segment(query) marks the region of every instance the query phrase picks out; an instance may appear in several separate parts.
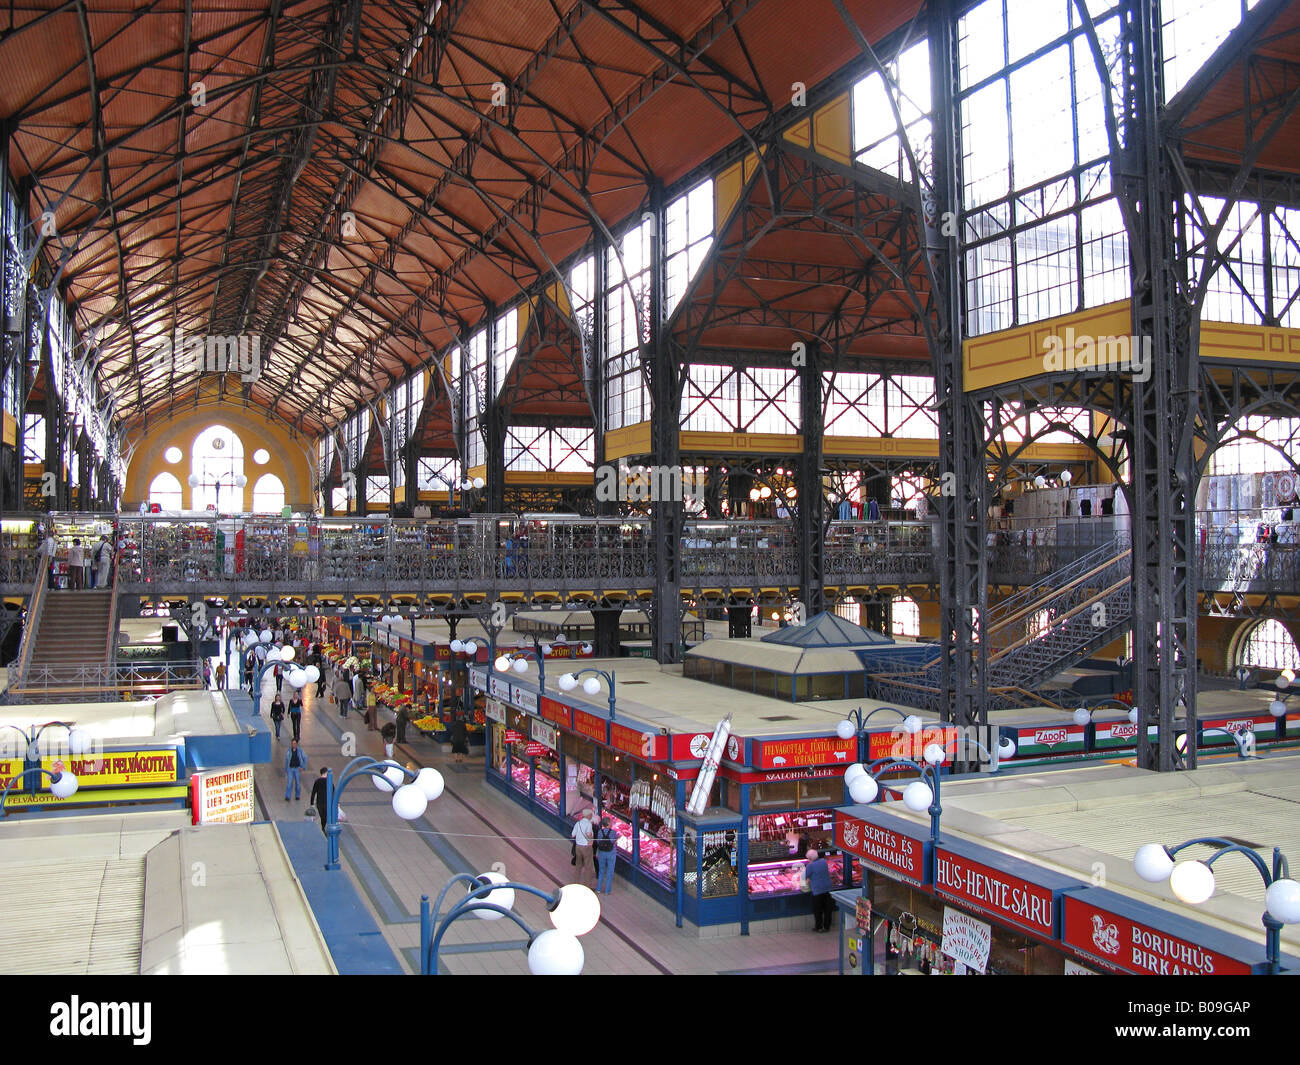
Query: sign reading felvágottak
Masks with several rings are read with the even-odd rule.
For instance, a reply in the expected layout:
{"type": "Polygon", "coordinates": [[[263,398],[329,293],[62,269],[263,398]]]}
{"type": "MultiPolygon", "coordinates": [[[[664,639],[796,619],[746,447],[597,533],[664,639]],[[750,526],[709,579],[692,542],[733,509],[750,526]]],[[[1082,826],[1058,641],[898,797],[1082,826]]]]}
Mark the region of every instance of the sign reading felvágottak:
{"type": "Polygon", "coordinates": [[[42,767],[51,772],[60,772],[66,768],[76,775],[79,788],[132,785],[173,782],[179,779],[178,749],[171,747],[121,751],[107,751],[83,757],[46,757],[42,759],[42,767]]]}

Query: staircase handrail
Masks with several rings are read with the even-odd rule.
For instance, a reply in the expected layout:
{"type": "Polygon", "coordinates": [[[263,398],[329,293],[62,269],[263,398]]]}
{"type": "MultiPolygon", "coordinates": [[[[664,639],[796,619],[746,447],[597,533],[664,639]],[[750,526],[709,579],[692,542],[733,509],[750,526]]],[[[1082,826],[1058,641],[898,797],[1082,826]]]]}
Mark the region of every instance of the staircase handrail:
{"type": "Polygon", "coordinates": [[[35,578],[35,583],[28,601],[27,616],[24,622],[19,651],[16,661],[16,669],[10,676],[7,687],[12,688],[19,686],[26,675],[36,641],[36,634],[44,608],[49,582],[48,577],[53,561],[45,544],[42,543],[40,561],[35,578]]]}

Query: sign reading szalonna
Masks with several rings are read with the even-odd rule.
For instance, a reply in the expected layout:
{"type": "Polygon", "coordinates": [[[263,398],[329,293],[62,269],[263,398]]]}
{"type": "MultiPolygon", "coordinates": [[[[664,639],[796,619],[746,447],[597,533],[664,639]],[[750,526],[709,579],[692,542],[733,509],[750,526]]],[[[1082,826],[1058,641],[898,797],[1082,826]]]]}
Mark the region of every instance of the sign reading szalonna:
{"type": "Polygon", "coordinates": [[[869,806],[856,806],[834,812],[835,842],[838,847],[860,858],[862,865],[884,873],[890,877],[921,886],[928,883],[930,842],[927,828],[869,806]]]}

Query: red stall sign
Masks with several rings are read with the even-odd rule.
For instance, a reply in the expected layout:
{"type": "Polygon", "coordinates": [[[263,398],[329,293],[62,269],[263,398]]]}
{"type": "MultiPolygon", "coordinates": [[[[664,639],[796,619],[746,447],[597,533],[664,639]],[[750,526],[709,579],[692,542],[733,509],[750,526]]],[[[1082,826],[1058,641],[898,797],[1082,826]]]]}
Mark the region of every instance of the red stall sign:
{"type": "MultiPolygon", "coordinates": [[[[859,857],[863,865],[889,874],[918,886],[925,883],[924,841],[880,824],[837,811],[835,815],[835,841],[840,848],[859,857]]],[[[918,832],[926,831],[918,826],[918,832]]]]}
{"type": "Polygon", "coordinates": [[[506,743],[517,743],[525,741],[527,737],[522,733],[513,729],[506,729],[504,738],[506,743]]]}
{"type": "MultiPolygon", "coordinates": [[[[1245,975],[1253,972],[1250,964],[1187,938],[1175,935],[1090,902],[1083,896],[1065,895],[1064,900],[1064,924],[1062,942],[1082,954],[1113,970],[1142,975],[1245,975]]],[[[1204,942],[1212,930],[1206,929],[1196,938],[1204,942]]],[[[1158,920],[1160,911],[1148,907],[1158,920]]]]}
{"type": "Polygon", "coordinates": [[[542,718],[567,728],[571,727],[570,717],[571,711],[569,707],[555,700],[542,696],[540,700],[540,711],[542,718]]]}
{"type": "Polygon", "coordinates": [[[934,743],[943,746],[951,758],[957,748],[958,734],[956,727],[927,727],[916,733],[909,733],[904,730],[901,722],[890,731],[868,732],[868,760],[873,762],[885,758],[902,758],[920,761],[927,746],[934,743]]]}
{"type": "Polygon", "coordinates": [[[664,760],[668,758],[668,737],[645,731],[634,729],[615,723],[611,723],[609,742],[612,746],[646,760],[664,760]]]}
{"type": "Polygon", "coordinates": [[[938,894],[968,904],[974,909],[991,914],[1051,939],[1055,934],[1054,893],[1052,889],[1030,882],[939,846],[936,851],[934,888],[938,894]]]}
{"type": "Polygon", "coordinates": [[[583,711],[574,709],[572,728],[574,732],[603,744],[608,743],[607,728],[607,722],[603,719],[583,711]]]}
{"type": "Polygon", "coordinates": [[[755,740],[752,764],[755,769],[777,769],[786,767],[837,764],[848,765],[856,759],[856,737],[845,740],[834,737],[814,737],[810,738],[783,740],[755,740]]]}

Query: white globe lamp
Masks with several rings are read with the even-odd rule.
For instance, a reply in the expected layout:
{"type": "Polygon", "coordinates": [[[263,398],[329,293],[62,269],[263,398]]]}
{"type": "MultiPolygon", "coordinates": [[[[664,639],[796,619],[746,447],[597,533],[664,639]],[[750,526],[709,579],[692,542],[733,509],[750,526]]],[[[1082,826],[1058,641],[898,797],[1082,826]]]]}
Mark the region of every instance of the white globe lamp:
{"type": "Polygon", "coordinates": [[[571,674],[567,673],[560,676],[558,683],[559,688],[564,691],[570,691],[577,686],[577,679],[571,674]]]}
{"type": "Polygon", "coordinates": [[[932,766],[938,766],[942,764],[946,757],[944,748],[938,744],[930,744],[925,747],[923,757],[926,762],[932,766]]]}
{"type": "Polygon", "coordinates": [[[590,888],[579,884],[570,884],[561,887],[558,900],[551,909],[550,918],[554,928],[573,936],[581,936],[590,931],[599,921],[601,910],[599,898],[590,888]]]}
{"type": "Polygon", "coordinates": [[[57,779],[50,782],[50,792],[58,798],[63,799],[71,797],[78,790],[78,781],[76,776],[68,770],[63,770],[57,779]]]}
{"type": "Polygon", "coordinates": [[[433,767],[425,767],[418,771],[414,784],[421,789],[427,800],[431,802],[437,799],[443,792],[446,783],[441,773],[433,767]]]}
{"type": "Polygon", "coordinates": [[[1300,883],[1290,879],[1278,879],[1266,891],[1266,909],[1275,919],[1285,924],[1300,923],[1300,883]]]}
{"type": "Polygon", "coordinates": [[[846,720],[842,720],[836,726],[836,734],[839,739],[844,740],[852,739],[856,734],[856,729],[852,721],[846,720]]]}
{"type": "Polygon", "coordinates": [[[405,774],[402,768],[396,761],[390,759],[377,764],[380,766],[386,766],[379,775],[371,774],[371,780],[375,787],[382,792],[388,793],[403,785],[405,774]]]}
{"type": "Polygon", "coordinates": [[[1152,843],[1141,846],[1135,854],[1134,867],[1140,878],[1151,883],[1159,883],[1168,879],[1174,868],[1173,860],[1163,845],[1152,843]]]}
{"type": "Polygon", "coordinates": [[[516,673],[521,674],[526,673],[528,666],[527,660],[520,658],[514,660],[512,668],[516,673]]]}
{"type": "Polygon", "coordinates": [[[905,787],[903,795],[904,805],[913,812],[922,812],[928,810],[933,800],[933,793],[931,788],[922,781],[913,781],[905,787]]]}
{"type": "Polygon", "coordinates": [[[404,820],[413,820],[421,816],[425,811],[429,801],[422,789],[414,784],[406,784],[397,788],[393,795],[392,804],[394,811],[398,817],[404,820]]]}
{"type": "Polygon", "coordinates": [[[590,695],[596,695],[600,690],[600,683],[598,679],[594,677],[588,677],[583,683],[583,691],[590,695]]]}
{"type": "Polygon", "coordinates": [[[915,715],[910,715],[904,719],[902,726],[907,733],[914,735],[918,733],[922,730],[924,724],[921,718],[915,715]]]}
{"type": "Polygon", "coordinates": [[[1178,899],[1188,904],[1200,904],[1206,901],[1213,895],[1215,888],[1215,880],[1212,870],[1201,861],[1192,860],[1176,863],[1169,879],[1170,888],[1178,899]]]}
{"type": "Polygon", "coordinates": [[[868,774],[864,774],[853,781],[849,785],[850,797],[855,804],[868,804],[874,802],[879,793],[879,786],[875,779],[868,774]]]}
{"type": "Polygon", "coordinates": [[[553,928],[542,932],[534,940],[528,949],[528,969],[534,975],[580,975],[585,961],[583,949],[577,938],[567,933],[553,928]]]}
{"type": "Polygon", "coordinates": [[[865,776],[870,776],[867,768],[861,763],[854,763],[847,768],[844,774],[844,782],[846,786],[850,786],[857,780],[865,776]]]}
{"type": "MultiPolygon", "coordinates": [[[[515,890],[511,888],[497,888],[474,900],[476,904],[481,903],[498,906],[508,910],[513,908],[515,900],[515,890]]],[[[481,874],[477,877],[480,887],[469,887],[470,895],[489,884],[501,884],[508,883],[508,878],[496,871],[481,874]]],[[[475,907],[472,911],[475,917],[484,920],[499,920],[505,915],[495,911],[475,907]]]]}

